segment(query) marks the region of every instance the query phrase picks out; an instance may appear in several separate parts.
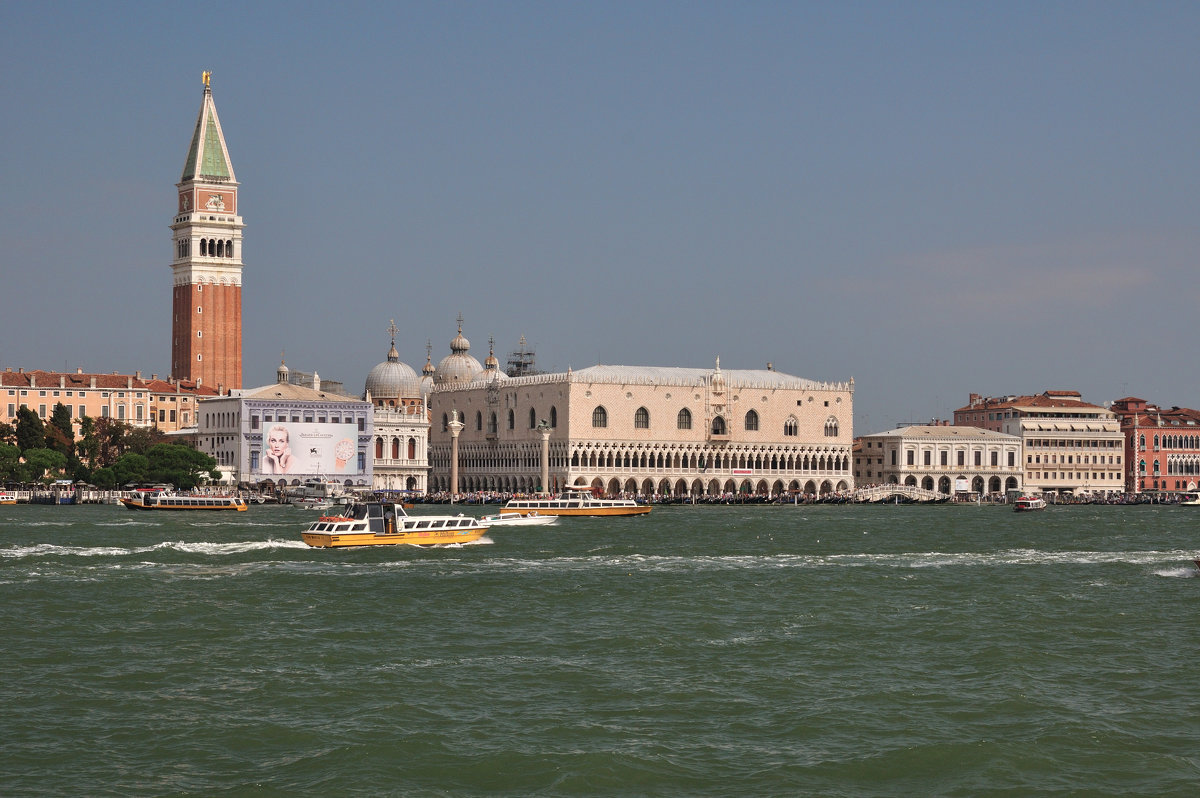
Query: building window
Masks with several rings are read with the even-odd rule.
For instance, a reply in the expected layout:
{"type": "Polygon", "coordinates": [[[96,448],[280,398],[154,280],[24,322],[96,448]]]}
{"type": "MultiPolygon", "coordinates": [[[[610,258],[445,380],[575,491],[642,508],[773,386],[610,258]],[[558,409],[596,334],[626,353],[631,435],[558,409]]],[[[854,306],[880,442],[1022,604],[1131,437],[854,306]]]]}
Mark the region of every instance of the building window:
{"type": "Polygon", "coordinates": [[[793,417],[789,417],[785,422],[783,432],[784,436],[793,437],[798,436],[798,421],[793,417]]]}
{"type": "Polygon", "coordinates": [[[592,424],[593,428],[607,428],[607,412],[603,406],[598,406],[593,410],[592,419],[592,424]]]}
{"type": "Polygon", "coordinates": [[[690,411],[686,408],[684,408],[679,411],[677,419],[677,428],[681,430],[690,430],[692,427],[692,417],[690,411]]]}
{"type": "MultiPolygon", "coordinates": [[[[529,413],[529,428],[534,430],[537,426],[537,422],[536,415],[534,408],[530,408],[529,413]]],[[[514,428],[510,424],[510,429],[514,428]]]]}
{"type": "Polygon", "coordinates": [[[924,455],[924,465],[928,467],[931,465],[931,452],[927,450],[923,453],[924,455]]]}
{"type": "Polygon", "coordinates": [[[909,466],[915,466],[915,454],[913,450],[908,450],[906,454],[906,464],[909,466]]]}
{"type": "Polygon", "coordinates": [[[476,416],[476,424],[475,424],[477,431],[483,431],[483,420],[481,411],[477,411],[476,416]]]}
{"type": "Polygon", "coordinates": [[[838,422],[836,417],[830,416],[825,423],[824,431],[825,437],[837,437],[839,430],[838,422]]]}
{"type": "MultiPolygon", "coordinates": [[[[713,435],[726,435],[726,424],[722,416],[717,416],[712,420],[711,431],[713,435]]],[[[786,424],[785,426],[785,432],[786,430],[786,424]]]]}
{"type": "Polygon", "coordinates": [[[759,418],[757,412],[752,409],[745,414],[745,429],[748,431],[757,431],[759,428],[759,418]]]}
{"type": "Polygon", "coordinates": [[[640,407],[635,413],[635,428],[640,429],[649,429],[649,414],[645,407],[640,407]]]}

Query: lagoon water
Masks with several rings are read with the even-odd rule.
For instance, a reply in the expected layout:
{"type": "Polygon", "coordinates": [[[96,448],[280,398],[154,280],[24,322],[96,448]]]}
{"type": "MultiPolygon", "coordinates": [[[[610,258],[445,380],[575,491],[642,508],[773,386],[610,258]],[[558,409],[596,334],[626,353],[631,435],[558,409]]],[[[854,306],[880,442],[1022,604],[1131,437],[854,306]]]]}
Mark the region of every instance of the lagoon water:
{"type": "Polygon", "coordinates": [[[1200,509],[1159,506],[1077,506],[1019,515],[1003,507],[832,506],[660,507],[636,519],[561,519],[556,527],[498,530],[478,544],[434,549],[313,550],[298,537],[311,514],[285,507],[253,507],[248,513],[133,513],[116,506],[0,507],[0,643],[4,670],[0,709],[0,792],[7,796],[271,795],[558,796],[789,796],[1194,795],[1200,782],[1200,572],[1191,560],[1200,550],[1200,509]]]}

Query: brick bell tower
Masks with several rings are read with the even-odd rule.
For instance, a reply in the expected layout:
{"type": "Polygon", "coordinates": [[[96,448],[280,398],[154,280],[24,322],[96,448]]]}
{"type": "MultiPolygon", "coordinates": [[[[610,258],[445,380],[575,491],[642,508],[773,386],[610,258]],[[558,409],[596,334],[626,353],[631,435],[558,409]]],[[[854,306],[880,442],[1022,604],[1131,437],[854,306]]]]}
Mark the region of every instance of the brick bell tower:
{"type": "Polygon", "coordinates": [[[238,186],[210,89],[210,72],[204,72],[202,102],[178,190],[176,214],[171,225],[174,246],[171,375],[178,380],[196,381],[213,388],[229,389],[242,387],[242,231],[244,227],[238,206],[238,186]]]}

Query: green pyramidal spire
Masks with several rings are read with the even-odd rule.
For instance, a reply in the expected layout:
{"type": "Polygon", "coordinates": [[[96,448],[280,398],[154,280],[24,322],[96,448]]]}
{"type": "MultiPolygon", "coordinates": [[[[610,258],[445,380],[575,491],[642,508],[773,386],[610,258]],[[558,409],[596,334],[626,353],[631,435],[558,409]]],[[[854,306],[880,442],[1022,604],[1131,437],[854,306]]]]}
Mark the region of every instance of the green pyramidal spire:
{"type": "Polygon", "coordinates": [[[187,155],[181,181],[237,182],[231,164],[209,84],[209,73],[205,73],[203,100],[187,155]]]}

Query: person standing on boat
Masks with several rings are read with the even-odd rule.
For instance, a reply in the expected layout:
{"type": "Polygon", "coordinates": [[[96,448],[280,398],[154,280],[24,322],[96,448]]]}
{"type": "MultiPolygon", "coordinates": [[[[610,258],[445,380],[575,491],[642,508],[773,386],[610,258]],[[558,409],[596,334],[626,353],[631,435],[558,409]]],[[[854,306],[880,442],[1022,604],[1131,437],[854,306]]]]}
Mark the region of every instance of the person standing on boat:
{"type": "Polygon", "coordinates": [[[283,474],[292,472],[296,463],[296,459],[290,450],[289,433],[286,427],[282,425],[275,425],[268,431],[267,450],[264,460],[264,473],[271,474],[283,474]]]}

